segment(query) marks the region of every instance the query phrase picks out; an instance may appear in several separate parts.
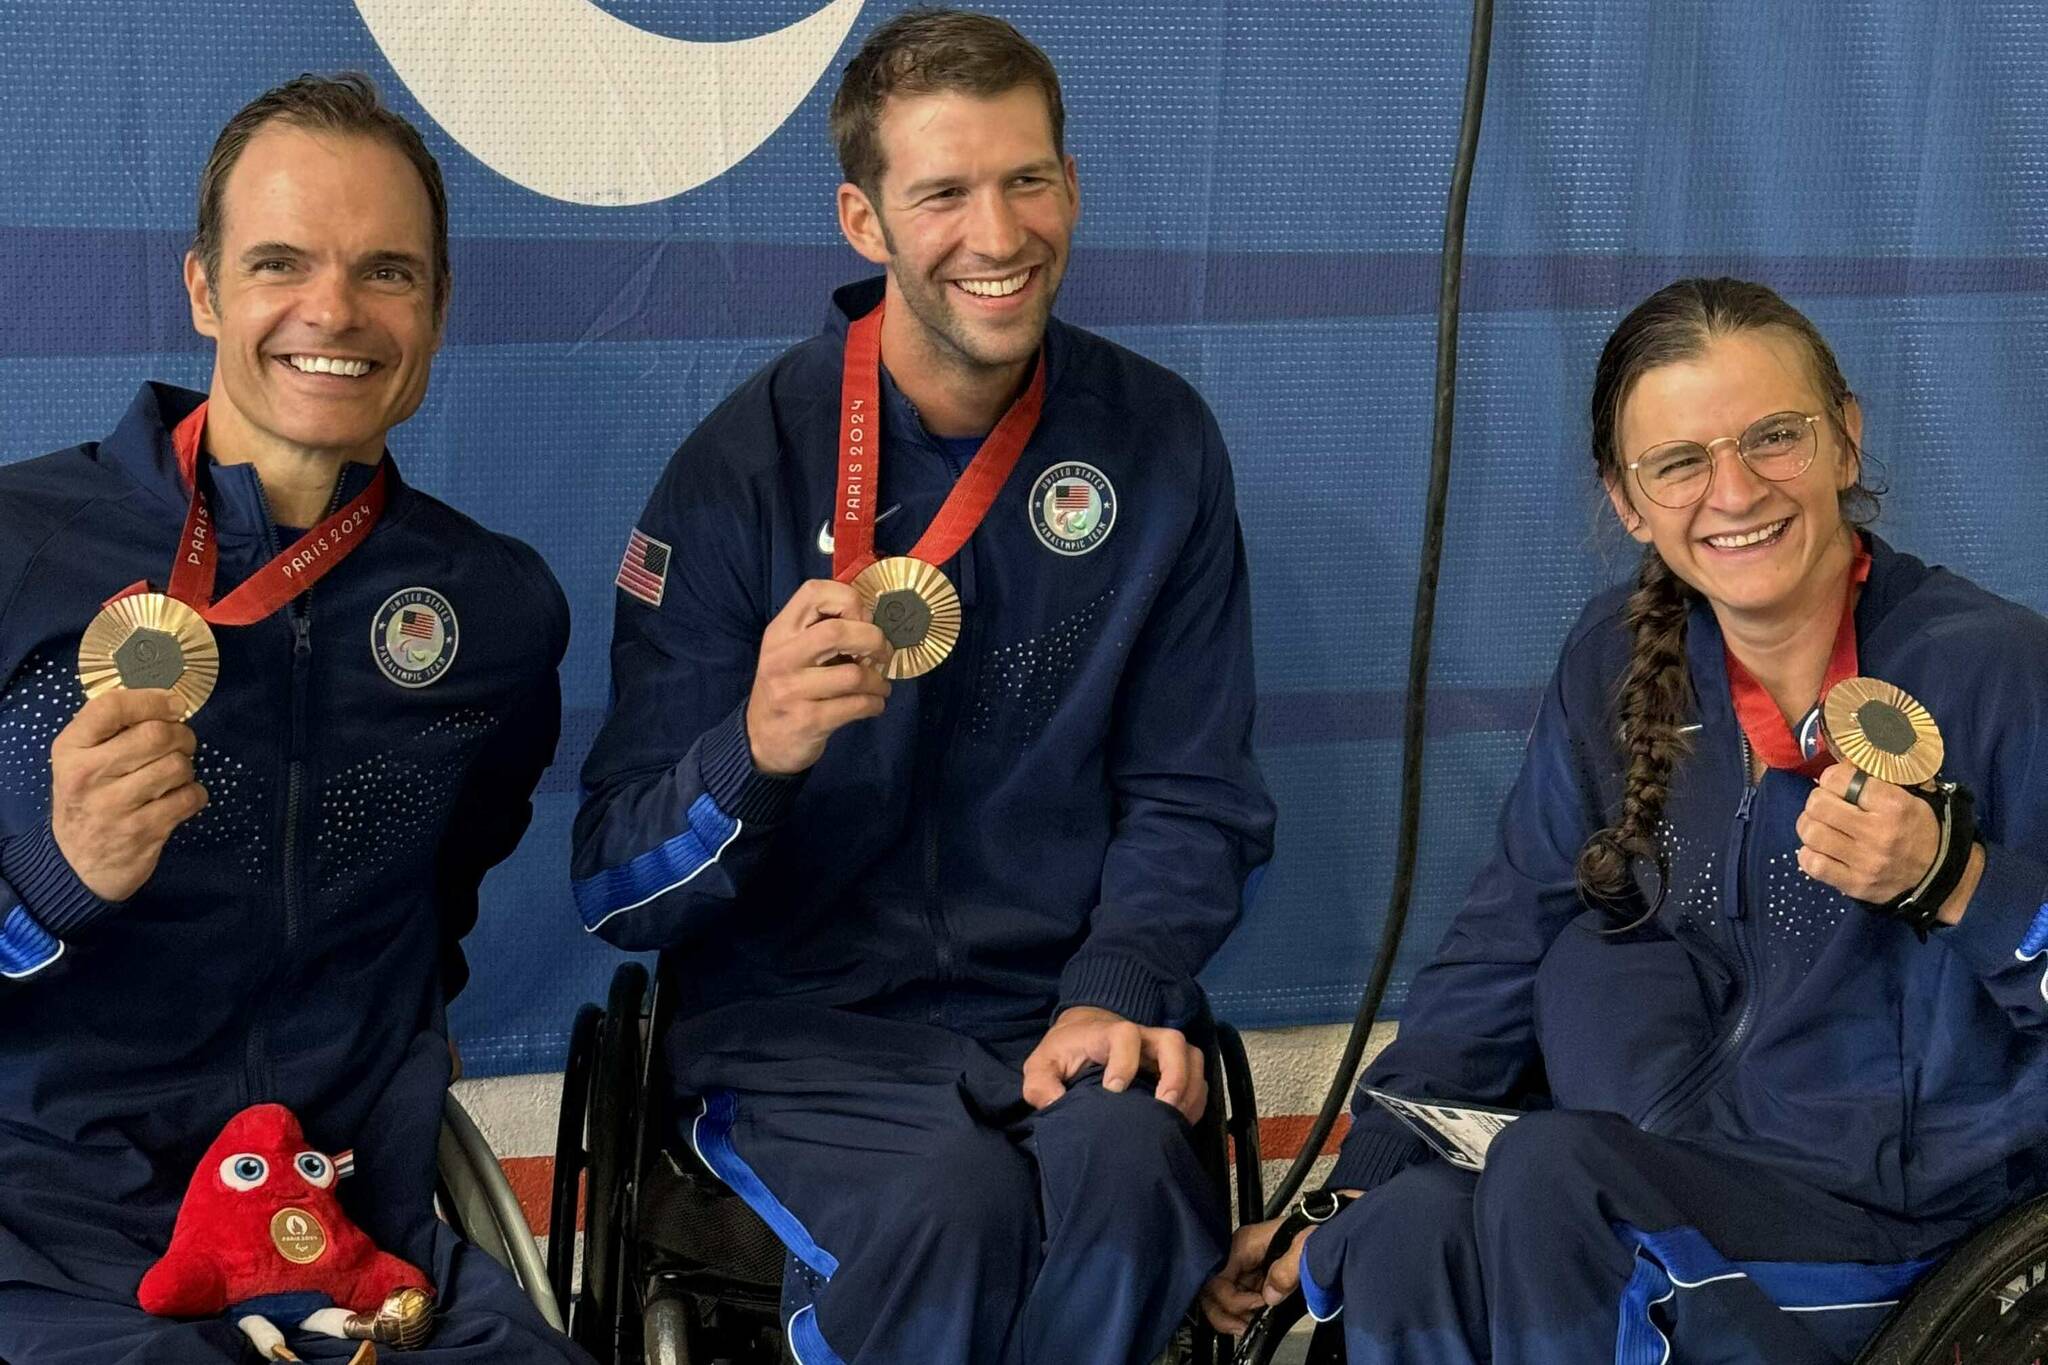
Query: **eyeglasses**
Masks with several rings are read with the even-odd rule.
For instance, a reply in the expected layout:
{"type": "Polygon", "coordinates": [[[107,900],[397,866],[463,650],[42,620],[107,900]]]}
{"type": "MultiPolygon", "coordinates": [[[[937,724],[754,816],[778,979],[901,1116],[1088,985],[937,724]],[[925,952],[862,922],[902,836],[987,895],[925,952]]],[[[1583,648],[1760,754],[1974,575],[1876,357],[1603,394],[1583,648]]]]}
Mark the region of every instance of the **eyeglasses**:
{"type": "Polygon", "coordinates": [[[1658,444],[1624,467],[1635,474],[1640,488],[1651,501],[1668,508],[1682,509],[1702,500],[1711,485],[1717,464],[1715,447],[1732,443],[1745,466],[1760,479],[1781,483],[1797,478],[1812,464],[1818,445],[1815,427],[1821,415],[1788,411],[1768,415],[1751,424],[1739,437],[1725,436],[1709,442],[1674,441],[1658,444]]]}

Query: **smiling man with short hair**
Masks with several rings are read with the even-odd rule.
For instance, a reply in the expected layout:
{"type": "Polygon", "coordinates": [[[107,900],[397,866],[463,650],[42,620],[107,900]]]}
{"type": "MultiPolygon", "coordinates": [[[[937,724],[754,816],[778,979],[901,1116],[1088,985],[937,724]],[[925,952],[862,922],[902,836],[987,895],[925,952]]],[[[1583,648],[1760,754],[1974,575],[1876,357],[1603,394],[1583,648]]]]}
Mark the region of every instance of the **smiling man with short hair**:
{"type": "Polygon", "coordinates": [[[347,1358],[353,1344],[300,1333],[319,1303],[280,1295],[197,1322],[150,1317],[137,1305],[139,1281],[165,1249],[199,1159],[239,1110],[270,1101],[290,1107],[319,1152],[356,1154],[338,1197],[373,1240],[425,1272],[439,1298],[438,1325],[418,1364],[580,1362],[497,1266],[434,1218],[435,1147],[451,1069],[445,1006],[468,975],[458,943],[476,919],[479,880],[517,845],[557,738],[567,604],[539,555],[402,483],[384,442],[423,398],[449,299],[446,204],[437,167],[413,128],[381,106],[367,79],[304,77],[264,94],[230,120],[207,163],[185,276],[194,326],[216,344],[209,393],[147,383],[108,438],[0,469],[0,1135],[0,1358],[20,1365],[243,1360],[242,1311],[262,1312],[306,1359],[347,1358]]]}
{"type": "Polygon", "coordinates": [[[785,1294],[792,1348],[804,1363],[926,1361],[1127,1365],[1158,1353],[1224,1249],[1225,1213],[1189,1139],[1207,1100],[1201,1057],[1186,1033],[1206,1021],[1196,974],[1235,924],[1247,879],[1269,856],[1273,811],[1253,758],[1249,597],[1227,454],[1207,406],[1173,373],[1051,316],[1080,204],[1056,74],[1044,54],[999,19],[918,9],[880,26],[849,64],[831,115],[846,181],[837,192],[842,233],[885,277],[839,290],[828,328],[752,377],[684,442],[627,543],[613,641],[614,708],[589,758],[575,853],[575,897],[587,928],[628,949],[659,949],[680,1001],[665,1053],[694,1118],[678,1134],[776,1230],[796,1260],[785,1294]]]}

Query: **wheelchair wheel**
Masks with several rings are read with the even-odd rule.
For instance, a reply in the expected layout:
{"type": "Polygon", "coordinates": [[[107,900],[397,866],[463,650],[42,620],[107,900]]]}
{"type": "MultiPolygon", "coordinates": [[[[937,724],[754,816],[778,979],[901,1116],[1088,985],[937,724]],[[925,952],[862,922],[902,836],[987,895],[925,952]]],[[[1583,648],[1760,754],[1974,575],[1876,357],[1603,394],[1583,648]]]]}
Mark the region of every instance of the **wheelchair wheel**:
{"type": "Polygon", "coordinates": [[[1957,1361],[1995,1365],[2029,1365],[2048,1347],[2048,1197],[2013,1210],[1971,1238],[1915,1289],[1859,1357],[1856,1365],[1953,1365],[1957,1361]]]}
{"type": "Polygon", "coordinates": [[[641,1009],[648,978],[644,967],[630,962],[615,973],[604,1014],[596,1026],[592,1052],[586,1130],[588,1177],[584,1206],[582,1291],[572,1321],[571,1337],[600,1361],[611,1362],[637,1355],[638,1331],[636,1296],[631,1287],[626,1242],[627,1230],[632,1227],[632,1203],[639,1138],[640,1081],[643,1056],[641,1009]]]}
{"type": "Polygon", "coordinates": [[[568,1315],[572,1306],[574,1255],[580,1227],[582,1179],[589,1158],[584,1143],[591,1073],[597,1028],[603,1014],[595,1004],[582,1006],[573,1020],[558,1116],[549,1224],[548,1277],[562,1311],[568,1315]]]}

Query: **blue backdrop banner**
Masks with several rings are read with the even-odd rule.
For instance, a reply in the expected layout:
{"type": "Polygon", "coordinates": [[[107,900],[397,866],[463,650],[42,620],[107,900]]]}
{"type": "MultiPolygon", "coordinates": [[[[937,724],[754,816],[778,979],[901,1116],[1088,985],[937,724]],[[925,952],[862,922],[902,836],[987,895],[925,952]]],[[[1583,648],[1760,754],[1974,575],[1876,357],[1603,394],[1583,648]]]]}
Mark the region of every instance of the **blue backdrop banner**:
{"type": "MultiPolygon", "coordinates": [[[[676,441],[740,379],[821,321],[829,288],[865,271],[835,230],[825,112],[843,58],[900,0],[295,0],[8,0],[0,40],[0,459],[18,459],[106,432],[144,376],[205,386],[211,355],[191,329],[178,275],[200,166],[221,123],[250,96],[302,70],[363,69],[423,131],[450,185],[456,282],[448,335],[425,406],[392,440],[411,480],[542,549],[575,610],[563,743],[524,847],[490,879],[456,1023],[473,1073],[555,1069],[574,1005],[598,995],[615,955],[579,930],[565,875],[579,764],[604,711],[612,575],[633,520],[676,441]]],[[[1675,275],[1712,271],[1763,278],[1811,313],[1838,347],[1890,488],[1881,528],[1902,546],[2039,607],[2048,605],[2040,442],[2048,400],[2048,9],[2028,1],[1858,0],[1792,7],[1770,0],[1501,4],[1471,214],[1454,474],[1437,638],[1417,903],[1390,1011],[1483,857],[1554,652],[1587,593],[1629,568],[1592,477],[1584,409],[1594,356],[1621,311],[1675,275]]],[[[1063,74],[1085,208],[1061,313],[1179,369],[1208,396],[1232,445],[1255,582],[1261,754],[1281,808],[1280,849],[1257,904],[1205,978],[1222,1012],[1247,1027],[1344,1017],[1362,990],[1390,884],[1403,679],[1427,464],[1438,249],[1470,15],[1442,0],[1021,0],[992,5],[1044,45],[1063,74]]]]}

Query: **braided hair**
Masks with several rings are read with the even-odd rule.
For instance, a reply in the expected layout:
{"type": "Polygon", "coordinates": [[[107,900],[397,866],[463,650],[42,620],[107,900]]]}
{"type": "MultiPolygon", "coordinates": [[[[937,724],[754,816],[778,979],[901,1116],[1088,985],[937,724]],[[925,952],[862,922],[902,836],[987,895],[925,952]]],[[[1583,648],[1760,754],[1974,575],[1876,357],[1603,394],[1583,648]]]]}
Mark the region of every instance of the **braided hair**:
{"type": "MultiPolygon", "coordinates": [[[[1692,685],[1686,655],[1686,622],[1699,594],[1668,566],[1653,546],[1646,546],[1623,617],[1632,645],[1617,697],[1617,745],[1626,765],[1620,809],[1609,825],[1591,836],[1579,854],[1576,871],[1581,895],[1591,904],[1618,912],[1630,900],[1635,860],[1655,865],[1657,892],[1637,925],[1661,908],[1669,878],[1669,859],[1657,832],[1675,772],[1691,749],[1682,730],[1692,685]]],[[[1765,285],[1728,278],[1689,278],[1659,289],[1624,318],[1607,341],[1598,364],[1591,399],[1592,454],[1602,482],[1628,496],[1618,431],[1622,408],[1641,376],[1661,366],[1696,359],[1719,337],[1751,330],[1773,328],[1802,342],[1828,416],[1857,460],[1858,480],[1841,494],[1844,519],[1860,527],[1876,514],[1876,493],[1862,481],[1862,452],[1851,443],[1845,412],[1853,397],[1831,347],[1811,321],[1765,285]]]]}

